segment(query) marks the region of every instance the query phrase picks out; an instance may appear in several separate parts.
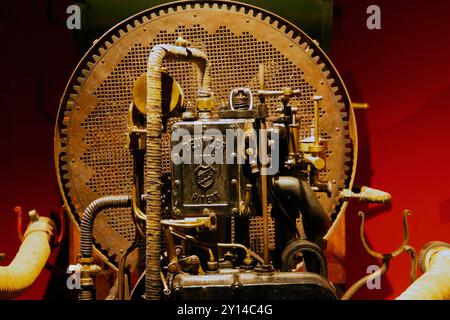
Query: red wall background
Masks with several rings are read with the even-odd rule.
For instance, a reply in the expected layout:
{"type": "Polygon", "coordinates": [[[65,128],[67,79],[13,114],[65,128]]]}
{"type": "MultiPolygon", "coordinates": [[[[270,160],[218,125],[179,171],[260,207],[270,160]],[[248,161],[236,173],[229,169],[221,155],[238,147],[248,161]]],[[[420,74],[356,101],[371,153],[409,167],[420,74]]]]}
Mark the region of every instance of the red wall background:
{"type": "MultiPolygon", "coordinates": [[[[356,112],[358,123],[360,147],[356,182],[361,185],[368,185],[388,191],[393,195],[392,207],[351,205],[347,213],[347,262],[348,282],[352,283],[365,274],[367,266],[378,262],[365,253],[358,236],[359,220],[355,212],[362,209],[367,213],[366,235],[374,249],[383,252],[393,251],[402,241],[401,213],[406,207],[414,212],[409,220],[412,245],[418,250],[428,241],[437,240],[450,242],[450,171],[449,167],[450,115],[450,40],[450,20],[446,17],[450,9],[450,2],[444,0],[426,1],[398,0],[394,1],[336,0],[337,11],[330,55],[345,82],[354,101],[369,102],[370,110],[356,112]],[[372,3],[381,6],[382,30],[368,30],[366,26],[366,7],[372,3]]],[[[46,0],[21,2],[12,0],[2,4],[0,11],[0,28],[4,44],[1,51],[0,103],[0,251],[8,254],[2,265],[9,263],[14,256],[20,244],[16,234],[14,206],[21,205],[25,211],[35,208],[45,215],[59,211],[60,201],[53,165],[53,128],[59,101],[65,85],[79,58],[75,42],[64,25],[50,22],[46,10],[46,0]]],[[[355,298],[391,299],[397,296],[409,285],[409,262],[407,254],[403,255],[393,261],[380,290],[361,290],[355,298]]],[[[50,271],[45,271],[22,299],[38,299],[44,297],[50,278],[50,271]]],[[[55,11],[63,23],[65,9],[71,1],[57,1],[55,11]]]]}

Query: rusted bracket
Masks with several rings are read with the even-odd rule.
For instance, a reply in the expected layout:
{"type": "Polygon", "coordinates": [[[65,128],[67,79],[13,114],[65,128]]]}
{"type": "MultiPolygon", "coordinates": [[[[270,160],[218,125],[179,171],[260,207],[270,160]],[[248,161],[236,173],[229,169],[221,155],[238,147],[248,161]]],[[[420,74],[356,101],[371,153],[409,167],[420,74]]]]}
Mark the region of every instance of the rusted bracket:
{"type": "Polygon", "coordinates": [[[403,241],[400,247],[390,253],[378,253],[371,248],[367,242],[364,234],[365,218],[364,213],[360,211],[358,214],[361,218],[360,233],[360,238],[365,249],[372,257],[382,260],[382,265],[377,271],[367,275],[359,280],[350,287],[341,298],[341,300],[348,300],[369,281],[382,276],[386,273],[389,267],[390,261],[392,259],[404,252],[407,252],[411,258],[410,275],[411,283],[415,281],[417,268],[417,255],[415,249],[408,244],[409,240],[409,232],[407,218],[411,213],[409,210],[404,210],[403,215],[403,228],[404,232],[403,241]]]}

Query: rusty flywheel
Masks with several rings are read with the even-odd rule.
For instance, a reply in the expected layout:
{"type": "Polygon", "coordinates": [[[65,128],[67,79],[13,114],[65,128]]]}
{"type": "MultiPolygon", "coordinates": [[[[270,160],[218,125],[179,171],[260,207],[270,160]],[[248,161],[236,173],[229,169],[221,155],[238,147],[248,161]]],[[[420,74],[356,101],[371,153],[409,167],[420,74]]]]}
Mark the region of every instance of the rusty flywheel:
{"type": "MultiPolygon", "coordinates": [[[[144,11],[118,24],[98,40],[82,59],[71,77],[61,102],[55,136],[55,162],[60,188],[66,207],[76,222],[89,203],[101,196],[131,194],[131,157],[127,147],[128,118],[127,113],[132,96],[131,88],[137,77],[145,72],[150,49],[156,44],[173,43],[180,34],[193,46],[206,51],[212,66],[212,87],[217,105],[226,100],[231,89],[238,87],[256,88],[258,84],[258,64],[265,63],[267,72],[265,80],[267,89],[275,90],[287,86],[300,89],[303,93],[296,101],[302,111],[302,127],[307,128],[313,117],[312,95],[320,95],[324,97],[320,112],[321,120],[320,137],[327,140],[327,166],[321,173],[321,178],[331,181],[336,187],[331,198],[321,194],[320,199],[329,213],[335,220],[346,206],[337,199],[337,188],[351,187],[356,163],[356,131],[348,95],[340,77],[328,58],[316,43],[295,26],[279,17],[261,9],[249,5],[223,1],[183,1],[164,5],[144,11]]],[[[110,209],[100,215],[94,226],[94,235],[97,247],[110,261],[114,261],[121,249],[126,249],[134,237],[134,228],[129,210],[123,209],[110,209]]],[[[192,73],[192,65],[169,61],[165,65],[170,75],[179,82],[185,93],[187,99],[193,101],[197,90],[195,79],[184,76],[192,73]]],[[[170,172],[168,134],[163,141],[163,172],[170,172]]],[[[278,107],[278,100],[270,100],[269,105],[272,112],[278,107]]],[[[302,137],[310,136],[307,129],[301,132],[302,137]]]]}

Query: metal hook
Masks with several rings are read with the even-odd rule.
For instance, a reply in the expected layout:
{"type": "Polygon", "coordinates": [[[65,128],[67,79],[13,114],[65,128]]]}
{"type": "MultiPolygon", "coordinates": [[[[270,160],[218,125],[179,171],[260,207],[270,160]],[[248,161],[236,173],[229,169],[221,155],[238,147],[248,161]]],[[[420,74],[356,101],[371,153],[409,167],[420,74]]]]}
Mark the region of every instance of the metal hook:
{"type": "Polygon", "coordinates": [[[341,298],[343,300],[347,300],[370,280],[384,275],[387,271],[389,267],[390,260],[405,251],[411,256],[410,278],[412,283],[416,279],[417,267],[417,255],[415,250],[412,246],[408,245],[409,239],[409,231],[407,217],[412,213],[408,210],[404,210],[402,219],[403,221],[403,242],[399,248],[389,253],[380,253],[373,250],[367,242],[364,231],[365,221],[365,214],[361,211],[357,213],[361,217],[360,234],[360,238],[365,249],[372,257],[382,260],[382,266],[377,272],[367,275],[359,280],[349,288],[341,298]]]}
{"type": "Polygon", "coordinates": [[[387,254],[379,253],[370,248],[366,240],[364,231],[365,219],[365,214],[361,211],[357,213],[361,218],[360,233],[360,237],[363,245],[366,251],[372,256],[378,259],[390,259],[397,256],[401,253],[406,250],[406,246],[408,245],[409,237],[409,230],[407,221],[407,217],[412,213],[408,210],[404,210],[403,214],[403,218],[404,238],[402,244],[399,248],[392,252],[387,254]]]}
{"type": "Polygon", "coordinates": [[[18,206],[17,205],[14,209],[17,215],[17,230],[18,238],[19,238],[22,243],[23,241],[24,236],[23,232],[22,221],[23,214],[22,207],[18,206]]]}

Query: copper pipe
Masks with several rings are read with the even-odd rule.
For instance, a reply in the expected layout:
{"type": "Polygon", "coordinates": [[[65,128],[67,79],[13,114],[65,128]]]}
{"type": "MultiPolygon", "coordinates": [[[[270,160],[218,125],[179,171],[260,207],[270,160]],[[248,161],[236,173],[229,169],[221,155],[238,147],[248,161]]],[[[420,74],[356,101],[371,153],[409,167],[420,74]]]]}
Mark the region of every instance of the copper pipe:
{"type": "MultiPolygon", "coordinates": [[[[264,139],[264,142],[262,142],[260,147],[261,155],[261,202],[263,222],[263,238],[264,242],[263,255],[264,264],[268,266],[270,262],[269,249],[269,221],[268,206],[267,175],[267,142],[266,137],[260,137],[261,140],[264,139]]],[[[266,125],[264,119],[261,122],[261,132],[266,133],[266,125]]]]}
{"type": "Polygon", "coordinates": [[[319,110],[319,100],[321,100],[323,98],[319,96],[315,96],[314,99],[314,143],[315,145],[319,145],[320,144],[320,140],[319,117],[320,117],[319,110]]]}
{"type": "Polygon", "coordinates": [[[374,279],[378,278],[384,275],[387,271],[389,267],[389,265],[390,259],[383,259],[383,263],[380,269],[377,270],[377,271],[367,275],[359,280],[349,288],[341,298],[341,300],[349,300],[356,292],[370,281],[374,279]]]}

